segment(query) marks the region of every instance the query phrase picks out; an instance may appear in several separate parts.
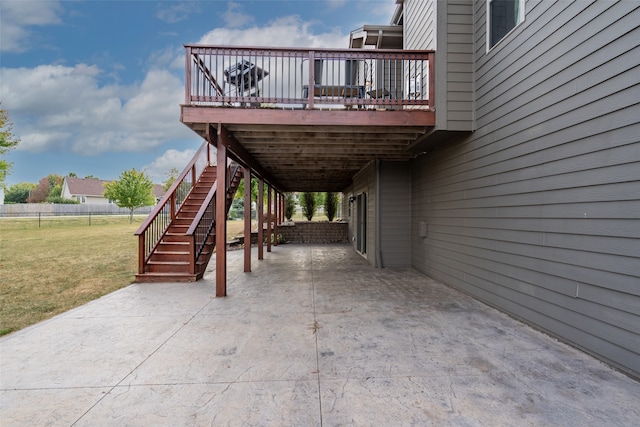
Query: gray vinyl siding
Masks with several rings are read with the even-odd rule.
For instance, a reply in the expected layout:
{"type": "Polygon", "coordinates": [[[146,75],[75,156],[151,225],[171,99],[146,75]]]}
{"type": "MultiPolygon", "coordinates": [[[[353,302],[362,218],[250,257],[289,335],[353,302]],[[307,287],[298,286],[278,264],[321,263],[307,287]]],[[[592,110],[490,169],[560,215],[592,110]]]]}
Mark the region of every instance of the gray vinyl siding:
{"type": "Polygon", "coordinates": [[[376,214],[375,210],[376,190],[376,162],[371,162],[364,168],[354,176],[352,186],[343,192],[346,203],[344,212],[347,212],[346,218],[349,224],[348,233],[353,246],[356,247],[355,237],[356,233],[355,229],[357,214],[354,202],[349,209],[348,200],[350,196],[356,196],[362,193],[366,193],[367,199],[367,217],[366,240],[366,258],[372,266],[377,266],[375,254],[376,246],[375,224],[376,214]],[[350,211],[352,215],[347,215],[350,211]]]}
{"type": "Polygon", "coordinates": [[[435,49],[436,87],[435,101],[436,117],[436,130],[469,131],[474,129],[473,88],[473,49],[474,45],[473,18],[473,2],[469,0],[428,1],[422,0],[405,0],[404,27],[405,49],[435,49]]]}
{"type": "Polygon", "coordinates": [[[404,48],[410,50],[436,50],[436,0],[406,0],[404,4],[404,25],[403,29],[404,33],[404,48]]]}
{"type": "Polygon", "coordinates": [[[414,160],[412,167],[412,265],[420,271],[471,294],[597,356],[637,377],[640,371],[640,1],[532,1],[526,1],[526,20],[487,53],[485,32],[486,4],[480,1],[474,4],[475,133],[461,141],[443,146],[414,160]],[[428,222],[428,237],[418,238],[418,222],[428,222]]]}
{"type": "Polygon", "coordinates": [[[410,208],[411,194],[411,174],[408,162],[390,161],[384,161],[379,164],[380,208],[380,225],[379,240],[381,267],[410,267],[411,263],[411,212],[410,208]]]}
{"type": "MultiPolygon", "coordinates": [[[[446,58],[442,58],[447,63],[446,102],[446,130],[455,131],[464,131],[473,130],[473,122],[474,118],[473,109],[473,5],[471,0],[450,0],[441,3],[441,7],[446,7],[446,58]]],[[[436,56],[436,63],[441,59],[436,56]]]]}

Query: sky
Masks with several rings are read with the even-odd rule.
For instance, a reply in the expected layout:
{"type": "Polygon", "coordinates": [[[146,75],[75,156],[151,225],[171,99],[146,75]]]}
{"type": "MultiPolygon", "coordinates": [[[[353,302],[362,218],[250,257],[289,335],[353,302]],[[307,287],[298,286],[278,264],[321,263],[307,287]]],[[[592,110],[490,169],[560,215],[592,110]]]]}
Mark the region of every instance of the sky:
{"type": "Polygon", "coordinates": [[[87,176],[110,180],[131,169],[143,170],[157,183],[163,182],[172,168],[183,169],[203,141],[179,121],[180,105],[184,100],[184,43],[228,45],[347,48],[350,32],[366,24],[388,24],[395,9],[395,0],[280,0],[270,1],[84,0],[64,1],[0,0],[0,100],[2,108],[8,110],[14,134],[21,142],[5,158],[14,165],[6,180],[7,186],[22,182],[36,183],[48,174],[87,176]]]}

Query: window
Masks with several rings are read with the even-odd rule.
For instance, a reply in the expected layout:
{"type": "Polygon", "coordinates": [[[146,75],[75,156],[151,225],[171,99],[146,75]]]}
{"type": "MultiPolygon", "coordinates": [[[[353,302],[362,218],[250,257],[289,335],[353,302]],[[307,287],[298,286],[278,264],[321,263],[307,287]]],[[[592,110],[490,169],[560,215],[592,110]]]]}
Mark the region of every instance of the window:
{"type": "Polygon", "coordinates": [[[488,32],[487,33],[488,48],[490,49],[506,36],[512,30],[519,24],[524,21],[524,0],[488,0],[487,7],[487,16],[488,20],[487,25],[488,32]]]}

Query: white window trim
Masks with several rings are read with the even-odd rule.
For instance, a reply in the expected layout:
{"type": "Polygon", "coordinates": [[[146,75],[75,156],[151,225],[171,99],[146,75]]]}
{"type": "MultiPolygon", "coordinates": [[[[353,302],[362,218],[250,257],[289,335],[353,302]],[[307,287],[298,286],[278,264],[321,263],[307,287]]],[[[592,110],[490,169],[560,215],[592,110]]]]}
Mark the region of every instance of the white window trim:
{"type": "Polygon", "coordinates": [[[487,53],[495,48],[495,47],[500,45],[502,41],[509,37],[511,33],[517,29],[525,20],[525,0],[518,0],[520,4],[519,7],[519,22],[509,31],[494,45],[490,47],[490,34],[491,22],[490,5],[493,0],[486,0],[486,18],[485,22],[486,44],[486,51],[487,53]]]}

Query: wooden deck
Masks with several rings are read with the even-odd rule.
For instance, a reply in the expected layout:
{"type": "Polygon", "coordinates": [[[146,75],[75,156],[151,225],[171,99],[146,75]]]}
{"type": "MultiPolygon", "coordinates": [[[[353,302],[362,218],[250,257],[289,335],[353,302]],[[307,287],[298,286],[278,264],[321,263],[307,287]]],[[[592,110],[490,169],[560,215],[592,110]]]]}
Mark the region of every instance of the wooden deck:
{"type": "Polygon", "coordinates": [[[352,177],[368,163],[377,159],[390,160],[406,160],[414,156],[408,149],[435,127],[433,52],[359,50],[355,49],[321,50],[261,48],[238,48],[188,45],[186,49],[186,79],[185,102],[181,107],[181,121],[204,139],[223,126],[230,140],[229,156],[241,164],[258,170],[257,176],[264,178],[280,191],[343,191],[351,182],[352,177]],[[239,77],[236,71],[246,67],[246,73],[239,77]]]}

